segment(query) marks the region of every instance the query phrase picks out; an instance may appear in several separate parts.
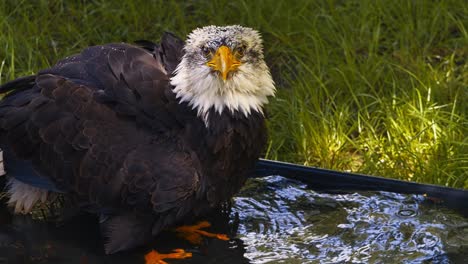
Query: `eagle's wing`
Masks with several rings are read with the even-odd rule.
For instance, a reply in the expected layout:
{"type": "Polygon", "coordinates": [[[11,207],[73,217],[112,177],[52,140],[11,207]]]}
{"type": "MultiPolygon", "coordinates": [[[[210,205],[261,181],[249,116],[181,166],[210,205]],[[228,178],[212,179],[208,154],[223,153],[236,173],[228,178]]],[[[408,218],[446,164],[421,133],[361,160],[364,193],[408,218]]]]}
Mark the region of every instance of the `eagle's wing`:
{"type": "MultiPolygon", "coordinates": [[[[180,46],[150,52],[141,48],[124,44],[112,44],[87,48],[80,54],[66,58],[53,67],[40,72],[34,80],[27,79],[18,91],[13,91],[0,102],[0,138],[2,146],[9,149],[10,157],[5,157],[7,169],[9,159],[27,160],[36,173],[29,175],[22,175],[26,183],[36,183],[39,187],[42,179],[53,182],[57,190],[74,194],[92,210],[105,210],[112,213],[132,208],[154,211],[166,217],[160,221],[164,226],[187,212],[191,205],[188,198],[194,195],[199,187],[198,163],[197,156],[189,149],[184,149],[177,134],[184,125],[177,117],[185,113],[180,113],[169,83],[170,76],[163,61],[180,53],[180,46]]],[[[9,83],[0,88],[3,92],[16,86],[9,83]]]]}

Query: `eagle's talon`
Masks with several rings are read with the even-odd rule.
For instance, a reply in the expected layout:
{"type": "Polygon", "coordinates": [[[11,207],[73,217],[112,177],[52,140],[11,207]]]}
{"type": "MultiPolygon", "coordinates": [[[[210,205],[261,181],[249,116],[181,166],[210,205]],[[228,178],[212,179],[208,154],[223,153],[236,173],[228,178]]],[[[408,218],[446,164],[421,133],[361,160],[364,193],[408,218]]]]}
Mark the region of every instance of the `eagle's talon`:
{"type": "Polygon", "coordinates": [[[193,244],[197,245],[201,244],[202,240],[202,236],[204,236],[226,241],[230,239],[229,238],[226,234],[220,234],[212,233],[205,231],[199,229],[209,227],[212,225],[208,222],[206,221],[202,221],[194,225],[190,226],[186,225],[178,227],[174,230],[176,231],[178,236],[188,241],[193,244]]]}
{"type": "Polygon", "coordinates": [[[184,259],[192,257],[192,253],[186,251],[182,249],[174,249],[172,253],[165,254],[161,254],[154,250],[151,251],[145,255],[145,263],[148,264],[167,264],[167,262],[163,260],[166,259],[184,259]]]}

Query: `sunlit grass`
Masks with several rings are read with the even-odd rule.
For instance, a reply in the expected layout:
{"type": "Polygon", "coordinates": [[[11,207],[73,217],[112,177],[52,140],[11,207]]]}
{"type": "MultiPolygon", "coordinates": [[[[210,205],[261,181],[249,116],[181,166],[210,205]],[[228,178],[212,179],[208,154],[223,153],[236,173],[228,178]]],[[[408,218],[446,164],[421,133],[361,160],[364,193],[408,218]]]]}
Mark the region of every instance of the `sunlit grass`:
{"type": "Polygon", "coordinates": [[[269,106],[270,145],[266,156],[270,158],[327,168],[359,172],[416,181],[468,188],[468,63],[468,5],[459,0],[431,1],[377,1],[371,0],[325,1],[226,1],[112,1],[97,0],[84,3],[76,1],[0,1],[0,83],[20,76],[34,73],[55,63],[58,59],[76,52],[89,45],[143,39],[157,40],[165,29],[183,37],[195,27],[210,24],[241,24],[259,29],[264,36],[266,57],[279,88],[278,95],[269,106]]]}

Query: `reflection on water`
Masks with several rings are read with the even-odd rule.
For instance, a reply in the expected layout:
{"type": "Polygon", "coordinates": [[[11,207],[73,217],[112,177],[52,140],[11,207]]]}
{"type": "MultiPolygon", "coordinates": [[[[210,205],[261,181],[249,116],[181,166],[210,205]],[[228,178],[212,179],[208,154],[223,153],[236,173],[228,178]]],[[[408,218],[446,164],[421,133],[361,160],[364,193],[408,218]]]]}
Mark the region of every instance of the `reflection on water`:
{"type": "Polygon", "coordinates": [[[340,194],[319,193],[311,190],[304,184],[277,176],[271,176],[266,178],[251,180],[235,200],[233,211],[239,213],[240,221],[238,235],[244,242],[246,249],[245,256],[253,263],[407,263],[467,263],[468,259],[468,219],[453,211],[426,201],[422,196],[397,194],[384,192],[340,194]]]}
{"type": "MultiPolygon", "coordinates": [[[[163,253],[170,253],[173,249],[182,248],[193,254],[193,258],[181,261],[167,259],[167,263],[208,263],[212,264],[225,263],[231,264],[244,263],[250,263],[244,256],[245,250],[242,240],[235,238],[236,229],[237,225],[232,223],[228,213],[224,212],[217,212],[203,219],[209,221],[213,224],[207,230],[219,233],[224,233],[233,238],[229,241],[225,241],[213,239],[206,239],[202,245],[196,247],[183,240],[178,239],[173,232],[166,232],[156,237],[154,241],[148,245],[131,251],[107,256],[103,252],[102,241],[100,237],[100,231],[95,217],[88,215],[78,216],[67,222],[58,226],[53,223],[44,223],[44,221],[35,221],[29,216],[16,216],[6,221],[0,221],[0,264],[32,263],[65,264],[130,264],[145,264],[144,255],[153,249],[163,253]]],[[[5,219],[5,212],[0,212],[0,220],[5,219]]]]}
{"type": "Polygon", "coordinates": [[[153,248],[162,252],[169,252],[175,248],[182,248],[193,253],[193,258],[184,260],[168,260],[169,263],[364,263],[467,263],[468,255],[468,219],[449,209],[425,200],[422,196],[378,192],[370,193],[319,193],[311,190],[304,184],[277,176],[249,180],[245,188],[234,200],[232,210],[225,212],[216,212],[204,219],[214,224],[209,230],[218,233],[225,233],[234,238],[229,241],[207,239],[202,246],[196,247],[177,239],[174,234],[169,232],[157,237],[150,245],[129,252],[108,256],[104,256],[96,219],[89,216],[76,217],[61,225],[32,220],[30,216],[11,216],[0,206],[0,218],[0,264],[7,263],[144,263],[144,254],[153,248]]]}

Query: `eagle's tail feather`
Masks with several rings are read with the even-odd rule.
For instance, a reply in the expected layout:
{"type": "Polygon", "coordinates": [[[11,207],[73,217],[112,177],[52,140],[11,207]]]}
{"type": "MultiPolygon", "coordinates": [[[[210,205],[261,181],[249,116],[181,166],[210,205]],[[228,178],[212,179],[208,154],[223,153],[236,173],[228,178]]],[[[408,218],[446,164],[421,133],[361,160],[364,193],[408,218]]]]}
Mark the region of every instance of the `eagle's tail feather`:
{"type": "Polygon", "coordinates": [[[108,217],[100,217],[105,220],[100,222],[101,231],[106,238],[105,249],[106,254],[110,254],[138,246],[148,242],[151,238],[151,230],[154,219],[152,215],[139,214],[132,212],[122,214],[108,217]]]}
{"type": "Polygon", "coordinates": [[[7,185],[7,193],[9,197],[8,204],[14,208],[14,213],[23,213],[25,214],[31,212],[35,204],[39,202],[46,202],[48,195],[48,191],[44,189],[37,188],[30,185],[24,183],[14,178],[9,178],[7,185]]]}

